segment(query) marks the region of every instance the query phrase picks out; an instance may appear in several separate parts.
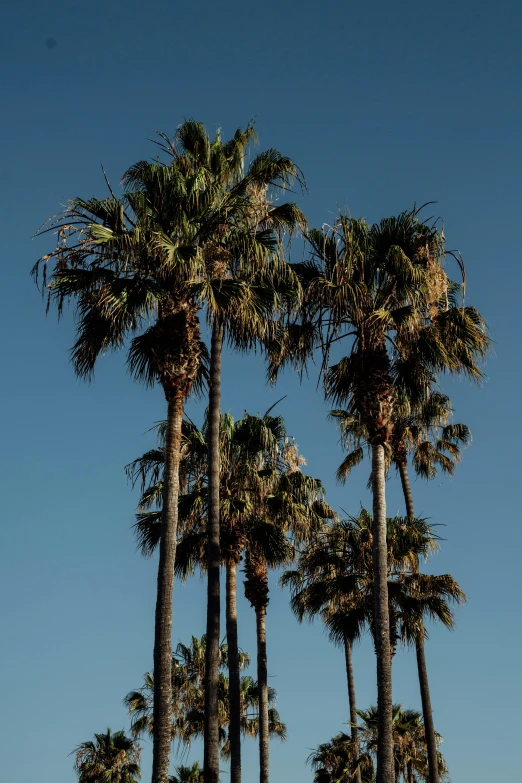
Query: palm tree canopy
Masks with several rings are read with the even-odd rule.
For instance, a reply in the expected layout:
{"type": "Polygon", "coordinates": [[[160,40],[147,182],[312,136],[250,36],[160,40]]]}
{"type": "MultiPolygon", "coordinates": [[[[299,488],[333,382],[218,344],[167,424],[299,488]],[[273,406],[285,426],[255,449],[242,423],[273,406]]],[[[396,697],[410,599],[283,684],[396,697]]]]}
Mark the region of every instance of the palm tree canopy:
{"type": "MultiPolygon", "coordinates": [[[[286,571],[281,578],[281,585],[291,587],[291,608],[300,621],[320,616],[331,641],[342,645],[347,639],[353,644],[368,630],[373,631],[373,576],[372,559],[373,537],[372,533],[373,521],[371,516],[364,508],[357,517],[335,522],[329,527],[318,532],[300,555],[295,569],[286,571]]],[[[450,575],[431,576],[418,573],[419,560],[426,557],[438,548],[438,537],[432,525],[421,519],[396,517],[388,519],[387,532],[388,556],[388,583],[390,622],[392,640],[412,643],[421,634],[425,635],[423,617],[441,621],[447,628],[452,628],[454,620],[451,603],[460,604],[466,597],[458,584],[450,575]]]]}
{"type": "MultiPolygon", "coordinates": [[[[461,449],[471,443],[471,432],[465,424],[449,423],[453,411],[449,397],[433,389],[425,399],[414,405],[403,395],[399,398],[396,394],[391,418],[393,426],[390,439],[386,446],[387,467],[393,463],[397,468],[402,464],[406,464],[408,455],[412,455],[412,463],[416,473],[426,479],[435,479],[439,468],[446,475],[452,475],[461,457],[461,449]]],[[[365,450],[369,448],[369,434],[361,417],[342,409],[331,410],[329,416],[338,423],[342,446],[348,453],[337,471],[337,480],[343,484],[353,468],[363,461],[365,450]]]]}
{"type": "Polygon", "coordinates": [[[303,286],[303,296],[290,328],[281,329],[271,346],[271,373],[273,378],[286,361],[302,368],[316,346],[323,349],[322,371],[328,399],[345,405],[347,413],[363,423],[371,440],[387,443],[392,429],[391,416],[395,395],[405,396],[413,405],[423,401],[441,373],[463,373],[477,381],[483,378],[479,363],[490,347],[485,325],[477,309],[458,303],[461,287],[450,280],[443,266],[446,255],[443,233],[419,219],[419,210],[415,208],[370,226],[363,221],[340,215],[331,227],[309,232],[310,260],[292,266],[303,286]],[[348,348],[343,358],[331,366],[330,360],[335,344],[340,341],[348,348]]]}
{"type": "Polygon", "coordinates": [[[302,176],[293,161],[272,149],[255,156],[245,172],[245,160],[254,129],[238,130],[230,142],[222,142],[219,131],[212,141],[202,124],[190,120],[180,125],[172,143],[161,133],[159,146],[170,158],[166,161],[140,161],[129,168],[122,179],[124,194],[117,198],[111,188],[108,198],[75,199],[42,230],[57,232],[57,246],[39,261],[33,272],[47,284],[47,266],[54,264],[48,287],[49,303],[55,302],[60,314],[67,300],[76,300],[77,338],[71,356],[78,375],[90,377],[101,352],[123,347],[130,336],[128,362],[131,373],[149,384],[159,380],[167,390],[177,382],[184,397],[204,380],[206,354],[200,340],[197,312],[204,305],[210,318],[225,319],[231,330],[230,337],[246,348],[260,335],[266,314],[277,308],[277,289],[268,284],[282,278],[288,282],[289,271],[280,259],[283,233],[306,225],[296,205],[274,203],[275,193],[302,176]]]}
{"type": "Polygon", "coordinates": [[[75,756],[75,770],[78,776],[78,783],[137,783],[141,776],[140,763],[141,749],[134,739],[127,737],[123,731],[112,732],[109,727],[106,732],[94,735],[94,741],[83,742],[73,751],[75,756]]]}
{"type": "MultiPolygon", "coordinates": [[[[324,487],[320,481],[303,473],[300,468],[304,461],[287,432],[283,419],[268,413],[261,417],[245,413],[242,419],[235,421],[230,414],[222,414],[220,430],[221,464],[220,513],[222,558],[239,562],[248,541],[261,553],[270,567],[289,561],[295,553],[288,536],[297,544],[307,538],[311,530],[318,529],[336,515],[326,502],[324,487]]],[[[178,575],[184,578],[205,562],[207,502],[207,421],[200,432],[193,423],[185,420],[183,426],[181,474],[182,478],[182,494],[179,499],[180,538],[178,543],[176,567],[178,575]]],[[[137,515],[136,529],[139,547],[144,555],[150,555],[159,543],[161,531],[162,475],[164,426],[158,425],[159,445],[126,467],[132,481],[140,483],[142,492],[137,515]]]]}

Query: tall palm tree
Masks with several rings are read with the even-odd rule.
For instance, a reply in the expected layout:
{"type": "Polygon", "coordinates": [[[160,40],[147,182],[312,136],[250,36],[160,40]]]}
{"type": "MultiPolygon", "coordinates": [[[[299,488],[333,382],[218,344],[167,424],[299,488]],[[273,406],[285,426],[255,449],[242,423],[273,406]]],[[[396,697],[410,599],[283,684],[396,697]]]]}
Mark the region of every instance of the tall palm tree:
{"type": "MultiPolygon", "coordinates": [[[[301,623],[305,617],[312,620],[318,612],[329,634],[330,640],[342,646],[344,650],[351,728],[354,752],[357,757],[356,697],[352,656],[352,648],[364,631],[369,622],[368,604],[362,555],[361,529],[356,522],[350,523],[336,522],[331,527],[318,532],[300,555],[296,569],[284,573],[280,581],[281,586],[289,585],[292,593],[291,607],[301,623]],[[332,577],[336,583],[336,588],[332,582],[332,577]]],[[[356,783],[361,783],[361,769],[357,767],[353,778],[356,783]]]]}
{"type": "Polygon", "coordinates": [[[109,727],[106,732],[94,735],[94,741],[83,742],[73,751],[75,755],[75,770],[78,776],[78,783],[137,783],[141,777],[140,762],[141,749],[134,739],[128,738],[122,730],[112,733],[109,727]]]}
{"type": "MultiPolygon", "coordinates": [[[[393,427],[386,456],[388,462],[395,465],[400,477],[408,517],[415,518],[413,498],[408,471],[408,456],[412,456],[412,463],[417,474],[427,479],[433,479],[437,474],[437,468],[452,476],[461,456],[461,448],[471,442],[471,434],[467,425],[448,423],[453,412],[450,399],[438,391],[431,391],[429,395],[416,406],[412,406],[404,396],[395,407],[393,413],[393,427]]],[[[432,712],[424,645],[425,633],[421,615],[417,620],[415,637],[410,631],[408,641],[415,644],[424,723],[426,734],[430,772],[430,783],[439,783],[436,736],[432,712]]],[[[329,414],[339,422],[343,443],[350,451],[337,472],[338,479],[344,481],[352,468],[363,459],[363,445],[368,443],[368,436],[361,418],[342,410],[336,410],[329,414]]],[[[463,601],[463,593],[455,582],[457,588],[450,597],[458,602],[463,601]]],[[[447,623],[443,612],[439,619],[451,628],[453,623],[447,623]]]]}
{"type": "MultiPolygon", "coordinates": [[[[201,257],[195,238],[200,221],[200,194],[190,187],[189,177],[178,166],[165,173],[159,164],[129,169],[123,181],[131,186],[122,199],[111,198],[71,201],[58,223],[58,245],[45,261],[54,260],[55,264],[49,287],[50,301],[56,301],[60,313],[67,299],[75,299],[78,318],[77,339],[71,354],[77,375],[88,377],[92,374],[99,355],[107,349],[122,347],[127,337],[139,332],[130,342],[128,364],[133,375],[151,384],[158,381],[163,388],[167,402],[167,417],[162,526],[164,531],[159,559],[154,650],[156,719],[153,752],[153,783],[166,783],[169,765],[171,692],[170,675],[173,581],[177,526],[177,498],[179,491],[179,458],[183,405],[198,378],[203,348],[200,338],[196,296],[187,286],[201,257]],[[158,209],[167,212],[166,203],[170,200],[168,233],[180,263],[170,264],[169,255],[157,242],[159,226],[158,209]]],[[[167,218],[162,214],[164,230],[167,218]]]]}
{"type": "MultiPolygon", "coordinates": [[[[212,143],[203,125],[192,121],[187,127],[183,140],[183,152],[211,171],[213,178],[221,184],[224,200],[240,219],[233,222],[233,231],[224,238],[217,233],[212,260],[214,275],[225,285],[241,285],[245,296],[239,309],[236,301],[214,302],[212,324],[209,383],[208,440],[208,465],[207,612],[207,668],[204,758],[205,779],[207,783],[217,783],[219,771],[217,725],[218,653],[220,634],[220,526],[219,522],[220,454],[220,416],[221,354],[225,336],[238,348],[250,347],[255,339],[263,335],[277,302],[271,294],[274,286],[273,271],[284,273],[284,263],[280,264],[281,237],[285,230],[306,226],[306,220],[294,204],[272,205],[268,189],[286,188],[295,178],[300,179],[299,171],[293,161],[272,149],[256,157],[245,172],[245,161],[248,145],[255,135],[252,127],[237,132],[231,141],[223,144],[218,134],[212,143]],[[267,260],[273,260],[267,273],[267,260]],[[258,239],[254,244],[250,239],[253,235],[258,239]]],[[[241,783],[241,751],[239,725],[234,725],[231,738],[232,750],[231,783],[241,783]]],[[[234,701],[238,697],[236,677],[234,701]]]]}
{"type": "MultiPolygon", "coordinates": [[[[264,777],[268,774],[268,739],[271,729],[269,690],[267,685],[265,617],[268,600],[267,569],[290,560],[294,552],[287,538],[289,533],[298,541],[303,541],[309,531],[320,526],[335,515],[324,500],[324,491],[320,482],[301,473],[298,467],[304,462],[289,439],[282,419],[267,412],[263,417],[246,415],[236,422],[228,414],[221,417],[220,439],[221,443],[221,553],[227,574],[227,632],[231,710],[230,737],[241,730],[237,627],[236,597],[237,567],[245,551],[248,596],[256,610],[259,647],[258,659],[260,755],[264,777]]],[[[190,531],[180,537],[176,567],[180,576],[185,577],[198,565],[206,567],[205,550],[207,531],[205,522],[208,511],[208,487],[206,469],[205,433],[208,426],[208,418],[201,433],[187,424],[183,448],[183,472],[192,476],[180,501],[181,531],[190,531]]],[[[162,500],[155,483],[144,489],[137,525],[139,543],[145,555],[152,552],[159,540],[158,510],[148,511],[149,504],[162,500]]],[[[130,475],[160,479],[161,452],[149,452],[130,466],[130,475]]]]}
{"type": "MultiPolygon", "coordinates": [[[[295,556],[294,546],[289,546],[289,540],[294,545],[301,545],[314,530],[321,528],[327,519],[335,518],[335,514],[325,501],[321,482],[303,474],[300,469],[305,460],[298,454],[297,447],[289,441],[285,433],[278,432],[277,436],[268,440],[260,455],[259,475],[265,479],[256,494],[249,512],[245,557],[245,595],[254,609],[256,615],[257,657],[260,715],[259,747],[260,769],[260,783],[268,783],[269,775],[268,720],[268,669],[266,639],[266,612],[269,601],[268,570],[290,562],[295,556]]],[[[263,422],[246,421],[247,426],[257,428],[263,422]]]]}
{"type": "Polygon", "coordinates": [[[413,209],[369,227],[364,221],[340,216],[329,229],[310,232],[311,260],[293,267],[305,287],[298,320],[273,341],[270,352],[272,378],[285,360],[301,366],[315,344],[322,346],[326,398],[346,406],[349,413],[361,418],[369,437],[372,456],[372,488],[375,529],[373,557],[379,729],[377,783],[390,783],[392,772],[392,691],[388,611],[385,480],[386,468],[385,451],[393,429],[393,409],[395,397],[404,395],[415,405],[428,395],[436,376],[445,372],[465,374],[475,381],[483,377],[477,363],[487,353],[489,342],[483,320],[474,308],[461,306],[456,299],[456,288],[442,267],[445,257],[444,237],[435,226],[420,222],[418,209],[413,209]],[[347,356],[330,366],[331,349],[342,339],[349,344],[347,356]]]}
{"type": "MultiPolygon", "coordinates": [[[[181,425],[184,401],[201,378],[201,364],[206,352],[200,338],[199,309],[205,305],[211,317],[232,307],[238,324],[249,322],[249,313],[262,311],[262,302],[236,280],[224,278],[221,256],[255,259],[273,251],[273,241],[264,224],[258,229],[251,218],[259,202],[259,189],[285,178],[290,163],[273,150],[255,157],[241,182],[228,187],[250,132],[239,131],[231,142],[223,144],[218,135],[212,144],[202,136],[200,124],[189,121],[180,126],[172,143],[161,133],[162,147],[170,156],[169,163],[139,161],[123,177],[124,195],[117,199],[110,188],[110,198],[74,199],[45,231],[56,230],[59,239],[54,250],[42,258],[44,285],[49,264],[55,263],[49,286],[49,302],[56,302],[60,314],[67,299],[75,299],[78,318],[77,340],[72,351],[73,366],[80,376],[90,376],[101,352],[122,346],[132,336],[128,358],[131,374],[150,384],[160,382],[167,400],[164,494],[154,646],[156,732],[153,747],[153,783],[167,783],[170,745],[170,673],[173,583],[176,541],[181,425]]],[[[210,673],[205,775],[207,782],[218,783],[216,700],[217,673],[214,660],[210,673]]],[[[213,565],[211,585],[212,621],[211,648],[214,659],[219,632],[218,596],[215,577],[218,546],[214,522],[210,555],[213,565]]],[[[214,408],[220,404],[216,377],[219,328],[213,339],[212,399],[214,408]]],[[[274,206],[273,225],[286,221],[274,206]]],[[[41,263],[33,270],[38,277],[41,263]]]]}
{"type": "MultiPolygon", "coordinates": [[[[461,456],[461,448],[470,442],[471,434],[467,425],[448,423],[453,412],[449,398],[437,391],[431,391],[428,397],[415,407],[410,405],[408,400],[403,398],[395,407],[393,414],[393,427],[387,454],[388,463],[394,464],[399,474],[408,517],[414,518],[415,513],[408,471],[408,456],[412,456],[412,463],[417,474],[427,479],[433,479],[437,474],[437,468],[452,476],[461,456]]],[[[436,737],[432,713],[424,645],[425,632],[422,620],[422,611],[419,604],[415,636],[410,631],[408,641],[415,644],[424,723],[426,734],[430,772],[430,783],[439,783],[436,737]]],[[[362,459],[363,453],[362,443],[368,440],[362,421],[345,411],[333,411],[331,415],[338,420],[344,445],[349,447],[349,452],[338,471],[338,478],[344,481],[352,467],[362,459]]],[[[464,599],[463,593],[451,577],[446,576],[447,583],[456,587],[448,597],[458,602],[464,599]]],[[[453,623],[452,616],[442,612],[438,617],[450,628],[453,623]]],[[[434,590],[437,584],[432,583],[434,590]]]]}
{"type": "MultiPolygon", "coordinates": [[[[424,622],[425,616],[442,621],[445,626],[451,630],[454,626],[453,613],[448,604],[448,600],[460,605],[465,599],[465,595],[455,580],[449,575],[442,575],[437,577],[421,574],[417,571],[403,578],[405,589],[402,593],[402,637],[404,641],[415,646],[419,684],[427,745],[430,783],[439,783],[439,770],[436,734],[434,725],[425,652],[425,641],[427,634],[424,622]]],[[[413,510],[411,503],[408,511],[409,515],[413,510]]]]}

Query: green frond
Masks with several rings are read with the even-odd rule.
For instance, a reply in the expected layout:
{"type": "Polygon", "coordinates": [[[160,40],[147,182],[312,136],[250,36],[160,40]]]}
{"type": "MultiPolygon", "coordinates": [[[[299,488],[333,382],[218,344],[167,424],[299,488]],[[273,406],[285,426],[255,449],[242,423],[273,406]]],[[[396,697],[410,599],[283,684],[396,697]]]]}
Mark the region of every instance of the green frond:
{"type": "Polygon", "coordinates": [[[352,469],[361,463],[364,458],[364,449],[360,446],[347,455],[337,470],[336,475],[337,482],[344,484],[352,469]]]}

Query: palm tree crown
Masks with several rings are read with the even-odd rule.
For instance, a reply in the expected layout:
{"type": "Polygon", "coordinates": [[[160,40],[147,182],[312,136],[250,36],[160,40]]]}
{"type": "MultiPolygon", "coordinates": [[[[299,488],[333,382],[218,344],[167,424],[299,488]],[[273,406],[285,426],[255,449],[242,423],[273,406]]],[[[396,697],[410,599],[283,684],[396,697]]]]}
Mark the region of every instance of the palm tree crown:
{"type": "Polygon", "coordinates": [[[112,733],[109,727],[106,732],[94,735],[95,740],[81,743],[75,750],[75,769],[78,775],[78,783],[136,783],[140,779],[141,773],[139,765],[141,750],[134,739],[127,737],[123,731],[112,733]]]}

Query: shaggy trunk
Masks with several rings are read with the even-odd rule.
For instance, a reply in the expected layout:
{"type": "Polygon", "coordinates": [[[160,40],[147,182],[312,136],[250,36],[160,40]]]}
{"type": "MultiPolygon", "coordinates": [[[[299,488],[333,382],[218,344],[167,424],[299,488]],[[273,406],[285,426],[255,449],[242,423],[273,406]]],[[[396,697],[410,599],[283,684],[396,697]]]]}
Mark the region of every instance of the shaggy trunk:
{"type": "Polygon", "coordinates": [[[388,605],[387,560],[387,547],[384,445],[375,441],[372,446],[373,535],[374,596],[375,630],[375,641],[377,664],[378,744],[376,783],[392,783],[394,776],[392,721],[392,692],[391,669],[390,628],[388,605]]]}
{"type": "Polygon", "coordinates": [[[240,673],[237,622],[237,588],[236,584],[237,566],[234,560],[228,559],[226,567],[226,624],[228,655],[229,687],[230,715],[229,732],[231,757],[230,764],[230,775],[231,783],[240,783],[241,779],[241,714],[240,691],[240,673]]]}
{"type": "MultiPolygon", "coordinates": [[[[351,735],[355,752],[357,759],[359,756],[358,733],[357,725],[357,714],[355,688],[354,681],[352,657],[352,648],[351,643],[346,636],[344,642],[345,658],[348,689],[349,704],[351,728],[351,735]]],[[[361,770],[358,768],[353,778],[356,783],[361,783],[361,770]]]]}
{"type": "Polygon", "coordinates": [[[269,708],[268,699],[266,633],[266,606],[261,606],[256,608],[257,652],[257,668],[259,703],[259,748],[260,770],[260,783],[268,783],[269,779],[269,708]]]}
{"type": "Polygon", "coordinates": [[[168,779],[172,731],[172,639],[173,591],[178,515],[179,475],[182,418],[183,414],[183,399],[179,394],[168,401],[167,428],[165,450],[164,479],[162,523],[159,558],[156,611],[155,619],[153,712],[154,718],[152,783],[166,783],[168,779]]]}
{"type": "Polygon", "coordinates": [[[220,618],[220,547],[219,512],[220,456],[220,408],[221,360],[223,337],[223,328],[215,324],[212,331],[211,352],[211,361],[209,386],[208,439],[208,523],[207,568],[208,578],[207,607],[205,703],[204,730],[204,783],[219,783],[219,718],[218,709],[220,618]]]}
{"type": "MultiPolygon", "coordinates": [[[[416,654],[424,724],[429,768],[429,783],[439,783],[437,745],[431,703],[430,693],[424,646],[424,628],[422,627],[421,632],[416,640],[416,654]]],[[[415,515],[410,482],[406,463],[398,464],[408,517],[413,518],[415,515]]]]}

